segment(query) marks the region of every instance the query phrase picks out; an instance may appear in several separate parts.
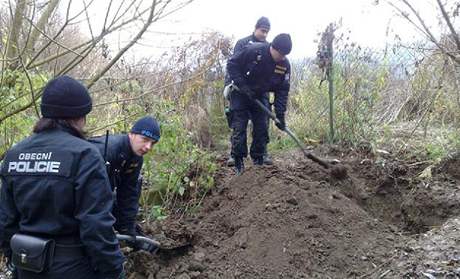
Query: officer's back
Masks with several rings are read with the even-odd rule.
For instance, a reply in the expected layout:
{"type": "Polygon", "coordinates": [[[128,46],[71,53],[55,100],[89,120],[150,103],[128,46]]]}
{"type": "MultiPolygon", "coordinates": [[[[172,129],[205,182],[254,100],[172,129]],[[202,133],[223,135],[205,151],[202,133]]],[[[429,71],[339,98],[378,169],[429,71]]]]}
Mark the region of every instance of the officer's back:
{"type": "Polygon", "coordinates": [[[121,253],[113,229],[114,218],[110,213],[112,206],[112,198],[109,183],[102,159],[97,149],[89,143],[85,141],[82,130],[86,122],[86,115],[91,111],[92,101],[85,87],[70,77],[63,76],[50,81],[44,89],[41,106],[43,117],[35,125],[33,135],[19,143],[7,152],[1,168],[0,177],[2,184],[0,191],[0,247],[4,255],[16,265],[19,279],[44,278],[90,279],[95,278],[118,278],[122,274],[124,258],[121,253]]]}
{"type": "MultiPolygon", "coordinates": [[[[17,208],[21,215],[19,231],[36,234],[79,236],[79,221],[74,218],[75,203],[85,198],[78,189],[74,189],[74,185],[84,184],[85,180],[89,174],[83,170],[88,169],[88,164],[99,162],[98,152],[95,147],[84,140],[76,137],[60,128],[33,135],[10,150],[5,158],[4,171],[8,183],[14,185],[14,193],[17,208]]],[[[93,189],[95,193],[101,190],[93,189]]]]}

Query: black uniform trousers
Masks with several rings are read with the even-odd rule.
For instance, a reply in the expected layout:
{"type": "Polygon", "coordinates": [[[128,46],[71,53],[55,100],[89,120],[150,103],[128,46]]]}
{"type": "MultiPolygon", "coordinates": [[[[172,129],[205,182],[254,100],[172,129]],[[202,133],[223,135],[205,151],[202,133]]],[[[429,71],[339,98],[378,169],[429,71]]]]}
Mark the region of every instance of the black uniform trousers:
{"type": "MultiPolygon", "coordinates": [[[[256,103],[247,97],[238,92],[232,92],[231,100],[232,118],[232,156],[239,158],[247,157],[248,153],[247,142],[247,128],[249,119],[253,122],[252,141],[250,149],[250,154],[251,158],[262,158],[265,153],[268,139],[268,123],[267,119],[268,117],[262,109],[258,107],[256,103]]],[[[268,106],[268,101],[267,94],[263,94],[259,99],[265,106],[268,106]]]]}

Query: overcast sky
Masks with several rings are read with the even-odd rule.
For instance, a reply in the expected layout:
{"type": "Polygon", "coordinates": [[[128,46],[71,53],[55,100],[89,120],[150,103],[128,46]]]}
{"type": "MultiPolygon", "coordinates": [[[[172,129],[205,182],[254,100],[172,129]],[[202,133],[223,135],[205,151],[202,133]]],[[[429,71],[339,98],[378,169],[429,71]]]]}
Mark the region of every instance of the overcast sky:
{"type": "MultiPolygon", "coordinates": [[[[199,32],[205,30],[216,30],[237,39],[250,34],[253,30],[256,21],[261,15],[266,16],[271,20],[272,29],[269,35],[269,41],[280,32],[291,33],[293,41],[293,51],[291,56],[302,57],[315,55],[318,45],[312,41],[317,38],[317,33],[324,30],[328,23],[342,20],[344,29],[349,29],[353,39],[364,45],[383,47],[385,42],[394,38],[386,38],[386,30],[389,23],[392,30],[398,32],[404,39],[411,40],[416,33],[411,26],[397,17],[387,4],[374,5],[375,0],[331,0],[311,1],[289,0],[234,0],[230,1],[220,0],[195,0],[194,2],[176,14],[165,20],[165,23],[156,26],[152,26],[152,30],[169,30],[177,32],[199,32]]],[[[417,0],[417,7],[426,10],[428,6],[426,0],[417,0]]]]}
{"type": "MultiPolygon", "coordinates": [[[[269,41],[277,34],[283,32],[290,33],[293,40],[293,50],[290,56],[294,58],[309,57],[316,55],[317,45],[314,40],[318,38],[317,33],[324,30],[328,23],[342,21],[343,26],[340,30],[350,30],[352,39],[362,45],[374,47],[384,47],[385,42],[392,41],[396,31],[405,40],[413,40],[418,36],[413,27],[402,19],[395,16],[394,11],[386,4],[375,5],[375,0],[326,0],[316,1],[282,0],[196,0],[185,8],[152,25],[149,33],[144,36],[141,42],[145,46],[142,53],[149,54],[159,54],[189,38],[202,32],[217,31],[235,39],[239,39],[252,33],[255,23],[260,16],[265,16],[270,19],[272,27],[268,37],[269,41]],[[162,32],[172,33],[176,35],[158,35],[162,32]],[[386,37],[386,30],[390,25],[390,35],[386,37]]],[[[433,13],[434,7],[429,3],[435,1],[417,0],[417,7],[423,12],[433,13]]],[[[97,0],[98,8],[92,10],[95,21],[100,17],[100,10],[107,6],[108,0],[97,0]]],[[[123,39],[124,34],[116,37],[123,39]]]]}

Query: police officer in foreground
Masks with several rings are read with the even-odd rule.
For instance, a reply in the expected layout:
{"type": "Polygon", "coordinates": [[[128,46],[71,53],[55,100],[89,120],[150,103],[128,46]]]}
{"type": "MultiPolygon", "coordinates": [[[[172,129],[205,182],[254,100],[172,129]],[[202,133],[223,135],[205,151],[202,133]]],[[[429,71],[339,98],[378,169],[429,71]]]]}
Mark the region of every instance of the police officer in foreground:
{"type": "Polygon", "coordinates": [[[7,153],[1,167],[0,214],[0,246],[5,256],[17,267],[17,275],[19,279],[40,278],[93,279],[124,278],[123,265],[124,259],[113,229],[114,219],[111,213],[112,205],[112,193],[102,157],[94,146],[85,140],[82,132],[86,122],[86,115],[92,110],[92,101],[86,88],[72,77],[60,76],[48,82],[43,92],[41,110],[43,117],[36,123],[32,135],[14,146],[7,153]]]}
{"type": "MultiPolygon", "coordinates": [[[[268,18],[262,16],[257,20],[254,31],[252,34],[237,41],[234,48],[233,53],[235,54],[240,51],[245,47],[252,44],[257,43],[264,43],[270,30],[270,22],[268,18]]],[[[263,157],[264,159],[264,164],[271,165],[272,161],[269,155],[266,149],[263,157]]],[[[235,163],[234,157],[230,154],[229,158],[227,162],[227,166],[233,167],[235,163]]],[[[231,79],[229,77],[228,72],[225,78],[225,86],[227,86],[231,83],[231,79]]],[[[231,115],[227,115],[227,120],[231,129],[231,121],[232,123],[231,115]]],[[[269,140],[267,135],[267,144],[269,140]]],[[[227,98],[230,96],[226,96],[227,98]]],[[[231,112],[228,113],[231,114],[231,112]]]]}
{"type": "Polygon", "coordinates": [[[152,148],[160,139],[160,127],[156,119],[150,116],[146,116],[136,121],[131,130],[128,134],[111,135],[107,138],[103,136],[90,139],[90,142],[96,145],[108,164],[107,169],[112,189],[116,193],[116,197],[113,212],[116,219],[115,228],[120,234],[134,235],[144,235],[140,226],[136,224],[136,218],[139,208],[139,200],[141,193],[142,180],[141,177],[141,170],[143,163],[143,156],[149,152],[152,148]],[[105,148],[107,144],[107,151],[105,148]]]}
{"type": "Polygon", "coordinates": [[[239,90],[233,90],[230,94],[230,106],[233,114],[232,127],[233,131],[232,136],[232,154],[235,159],[235,168],[238,175],[244,171],[244,164],[243,159],[248,156],[247,143],[247,128],[248,120],[251,119],[253,123],[253,139],[250,150],[250,155],[253,161],[254,165],[262,165],[264,152],[266,148],[268,133],[268,129],[267,114],[252,100],[256,99],[262,102],[263,104],[268,105],[268,92],[273,91],[275,95],[274,105],[275,109],[275,113],[280,122],[276,124],[279,129],[285,130],[285,114],[290,86],[290,64],[286,57],[290,52],[292,48],[292,42],[289,34],[282,33],[276,36],[271,44],[265,43],[259,43],[248,46],[241,51],[233,55],[229,60],[227,64],[227,71],[232,81],[239,90]]]}

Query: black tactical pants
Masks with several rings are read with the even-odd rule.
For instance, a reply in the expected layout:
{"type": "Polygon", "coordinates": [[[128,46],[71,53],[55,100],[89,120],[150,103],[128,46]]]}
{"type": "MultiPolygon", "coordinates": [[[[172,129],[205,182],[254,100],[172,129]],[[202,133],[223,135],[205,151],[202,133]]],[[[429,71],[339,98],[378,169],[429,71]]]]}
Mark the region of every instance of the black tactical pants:
{"type": "Polygon", "coordinates": [[[251,119],[253,124],[252,136],[253,138],[250,150],[250,156],[253,158],[261,158],[265,153],[267,143],[268,133],[267,117],[265,113],[253,103],[249,109],[237,110],[233,111],[232,127],[233,131],[232,136],[232,156],[238,158],[247,157],[248,153],[247,142],[247,130],[248,120],[251,119]]]}

